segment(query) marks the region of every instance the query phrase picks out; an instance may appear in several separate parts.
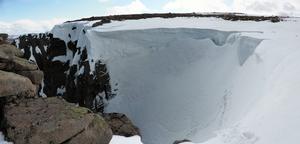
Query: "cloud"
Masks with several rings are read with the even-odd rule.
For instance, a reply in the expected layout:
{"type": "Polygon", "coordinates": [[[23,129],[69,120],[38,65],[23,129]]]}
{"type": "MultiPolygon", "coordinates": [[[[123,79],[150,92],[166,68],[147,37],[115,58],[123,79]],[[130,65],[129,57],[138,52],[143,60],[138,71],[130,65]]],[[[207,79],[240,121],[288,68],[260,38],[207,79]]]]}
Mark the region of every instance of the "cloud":
{"type": "Polygon", "coordinates": [[[280,15],[299,16],[300,14],[300,0],[233,0],[232,4],[226,4],[225,0],[170,0],[163,6],[163,10],[165,11],[174,12],[239,12],[251,14],[266,15],[280,15]]]}
{"type": "Polygon", "coordinates": [[[223,12],[228,11],[229,7],[225,4],[224,0],[173,0],[171,1],[170,1],[166,4],[163,6],[163,10],[167,11],[178,12],[217,12],[223,12]]]}
{"type": "Polygon", "coordinates": [[[107,11],[105,12],[107,15],[122,14],[130,14],[141,13],[145,13],[151,11],[139,0],[135,0],[130,3],[131,4],[120,6],[115,6],[111,8],[107,9],[107,11]]]}
{"type": "Polygon", "coordinates": [[[61,23],[65,21],[64,19],[60,19],[54,18],[56,19],[37,21],[35,21],[27,19],[19,20],[12,22],[6,22],[0,21],[0,33],[7,33],[10,35],[18,35],[28,33],[36,33],[50,31],[54,25],[61,23]]]}
{"type": "Polygon", "coordinates": [[[250,13],[250,14],[269,15],[286,15],[295,16],[300,14],[300,1],[298,0],[284,0],[286,1],[280,0],[234,0],[232,7],[232,8],[234,11],[250,13]]]}

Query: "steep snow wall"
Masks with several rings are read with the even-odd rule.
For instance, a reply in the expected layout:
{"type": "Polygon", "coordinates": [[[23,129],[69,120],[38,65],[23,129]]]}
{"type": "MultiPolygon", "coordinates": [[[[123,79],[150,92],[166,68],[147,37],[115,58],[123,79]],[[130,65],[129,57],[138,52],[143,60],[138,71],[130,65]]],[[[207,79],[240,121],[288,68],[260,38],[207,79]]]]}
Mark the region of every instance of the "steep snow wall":
{"type": "MultiPolygon", "coordinates": [[[[262,40],[249,37],[242,36],[238,33],[212,30],[206,29],[193,29],[177,28],[175,29],[157,29],[135,30],[108,32],[90,32],[91,47],[96,47],[94,54],[98,54],[108,66],[112,84],[114,89],[118,89],[116,98],[112,100],[108,106],[107,110],[125,113],[131,117],[141,130],[143,137],[143,141],[147,144],[162,144],[171,143],[176,140],[200,135],[204,139],[212,135],[213,131],[223,124],[222,118],[226,110],[228,101],[226,95],[230,95],[232,87],[237,86],[236,90],[240,89],[245,86],[233,82],[237,79],[244,80],[239,71],[246,61],[253,53],[255,49],[262,40]]],[[[244,91],[240,91],[236,94],[243,94],[249,91],[249,98],[253,87],[260,87],[254,83],[244,91]]],[[[248,106],[240,107],[240,111],[248,109],[248,106]]],[[[236,114],[232,119],[238,117],[236,114]]],[[[258,94],[263,91],[257,91],[258,94]]],[[[247,100],[241,102],[247,103],[247,100]]]]}

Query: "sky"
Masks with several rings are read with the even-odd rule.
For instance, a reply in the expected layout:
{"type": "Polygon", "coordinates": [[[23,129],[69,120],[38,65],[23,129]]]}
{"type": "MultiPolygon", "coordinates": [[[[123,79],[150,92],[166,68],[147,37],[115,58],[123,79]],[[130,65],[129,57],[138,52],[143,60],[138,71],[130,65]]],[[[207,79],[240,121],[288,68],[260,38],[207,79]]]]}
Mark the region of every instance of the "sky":
{"type": "Polygon", "coordinates": [[[53,25],[61,23],[65,21],[86,17],[119,14],[146,13],[165,12],[239,12],[260,15],[269,15],[300,16],[300,0],[0,0],[0,8],[1,12],[0,21],[0,33],[3,32],[11,34],[16,34],[34,32],[39,32],[49,30],[53,27],[53,25]]]}

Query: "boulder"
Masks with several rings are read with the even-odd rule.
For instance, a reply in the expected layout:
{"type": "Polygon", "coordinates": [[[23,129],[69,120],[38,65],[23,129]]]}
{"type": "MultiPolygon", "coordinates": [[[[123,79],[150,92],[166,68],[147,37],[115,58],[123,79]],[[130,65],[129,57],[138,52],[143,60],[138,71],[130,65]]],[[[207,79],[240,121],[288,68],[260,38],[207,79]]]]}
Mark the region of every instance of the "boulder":
{"type": "Polygon", "coordinates": [[[84,143],[89,144],[108,144],[112,137],[112,132],[109,126],[101,116],[91,113],[88,109],[76,106],[56,97],[43,99],[42,98],[34,99],[25,99],[17,105],[13,104],[6,104],[4,108],[5,127],[7,132],[7,137],[11,140],[16,144],[62,144],[80,144],[84,143]]]}
{"type": "Polygon", "coordinates": [[[17,57],[14,57],[12,62],[13,64],[13,70],[18,71],[28,71],[37,70],[38,68],[38,66],[36,64],[32,63],[25,59],[17,57]]]}
{"type": "Polygon", "coordinates": [[[7,44],[1,44],[0,47],[0,68],[1,70],[10,71],[26,71],[37,70],[38,68],[38,66],[37,65],[32,63],[25,59],[21,58],[24,54],[23,52],[14,46],[7,44]]]}
{"type": "Polygon", "coordinates": [[[37,85],[41,84],[42,81],[44,76],[43,72],[39,70],[36,70],[32,71],[21,71],[15,72],[18,74],[29,78],[33,84],[37,85]]]}
{"type": "Polygon", "coordinates": [[[0,34],[0,44],[8,43],[5,41],[7,41],[8,35],[9,34],[1,33],[0,34]]]}
{"type": "Polygon", "coordinates": [[[0,51],[11,57],[13,56],[22,57],[23,57],[24,53],[19,49],[12,45],[8,44],[1,44],[0,47],[0,51]]]}
{"type": "Polygon", "coordinates": [[[36,94],[36,88],[29,79],[25,77],[14,73],[2,71],[0,69],[0,97],[14,96],[27,97],[34,97],[36,94]]]}
{"type": "Polygon", "coordinates": [[[122,136],[129,137],[137,135],[141,136],[139,130],[136,126],[134,126],[130,119],[124,114],[116,113],[106,113],[108,114],[103,114],[103,116],[106,121],[110,126],[112,130],[114,135],[118,135],[122,136]]]}

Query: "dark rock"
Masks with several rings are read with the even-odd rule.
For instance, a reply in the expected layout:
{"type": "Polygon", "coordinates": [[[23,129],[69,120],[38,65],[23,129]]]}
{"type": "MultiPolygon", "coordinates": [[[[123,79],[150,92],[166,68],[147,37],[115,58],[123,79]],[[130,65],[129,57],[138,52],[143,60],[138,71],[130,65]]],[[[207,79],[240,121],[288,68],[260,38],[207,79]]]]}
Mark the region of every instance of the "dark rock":
{"type": "Polygon", "coordinates": [[[114,135],[119,135],[127,137],[129,137],[137,135],[141,136],[139,130],[136,126],[134,126],[130,119],[124,114],[116,113],[110,113],[106,114],[103,114],[103,116],[106,121],[110,126],[112,130],[114,135]]]}
{"type": "Polygon", "coordinates": [[[68,21],[68,22],[85,21],[98,21],[91,26],[93,27],[100,26],[104,24],[105,23],[109,23],[113,20],[115,21],[132,20],[136,20],[150,18],[166,18],[185,17],[213,17],[220,18],[225,20],[236,21],[265,21],[278,22],[282,21],[282,18],[277,16],[254,16],[244,15],[241,13],[209,13],[205,14],[197,13],[153,13],[147,14],[138,14],[118,15],[104,16],[96,17],[84,18],[72,21],[68,21]]]}
{"type": "Polygon", "coordinates": [[[174,144],[178,144],[186,142],[192,142],[189,140],[186,139],[182,140],[178,140],[173,143],[174,144]]]}
{"type": "Polygon", "coordinates": [[[35,99],[26,99],[17,105],[11,104],[6,104],[4,109],[5,123],[5,128],[7,132],[7,137],[15,143],[18,144],[79,144],[85,143],[90,144],[108,144],[112,137],[112,132],[108,125],[103,118],[98,115],[91,113],[87,108],[78,107],[73,104],[68,103],[61,99],[53,97],[54,98],[41,99],[43,98],[35,99]]]}
{"type": "Polygon", "coordinates": [[[0,33],[0,44],[4,44],[7,43],[8,34],[2,33],[0,33]]]}
{"type": "Polygon", "coordinates": [[[103,111],[103,101],[96,102],[96,98],[99,93],[105,93],[105,99],[110,99],[113,95],[111,92],[111,88],[109,84],[109,76],[107,71],[106,66],[99,61],[95,63],[95,72],[91,72],[86,48],[77,47],[77,40],[73,41],[66,42],[66,43],[62,40],[53,37],[53,35],[49,33],[37,35],[28,35],[20,36],[20,38],[14,42],[17,46],[25,51],[24,57],[28,59],[30,58],[32,53],[35,58],[39,68],[44,72],[44,83],[43,92],[49,97],[58,95],[57,89],[62,87],[67,88],[65,92],[62,96],[68,101],[74,103],[79,103],[80,106],[83,106],[99,112],[103,111]],[[76,53],[81,55],[78,64],[70,65],[70,61],[63,62],[54,60],[55,57],[60,56],[66,56],[67,51],[72,51],[72,55],[73,57],[76,53]],[[78,72],[81,68],[85,70],[82,74],[78,75],[78,72]],[[39,48],[41,52],[40,54],[36,53],[36,48],[39,48]]]}

